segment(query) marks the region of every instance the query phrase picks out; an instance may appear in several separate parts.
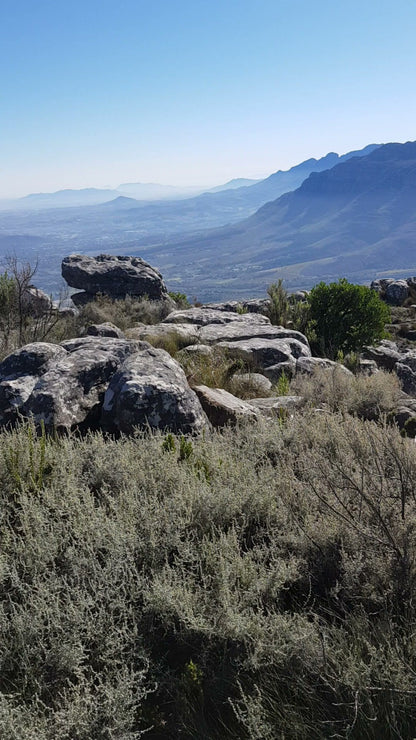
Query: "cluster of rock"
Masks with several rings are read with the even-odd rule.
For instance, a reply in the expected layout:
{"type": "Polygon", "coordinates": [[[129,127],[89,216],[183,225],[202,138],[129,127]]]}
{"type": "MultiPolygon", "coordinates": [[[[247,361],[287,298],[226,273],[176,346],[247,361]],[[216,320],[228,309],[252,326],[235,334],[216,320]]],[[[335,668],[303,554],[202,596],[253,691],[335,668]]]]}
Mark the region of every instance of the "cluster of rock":
{"type": "Polygon", "coordinates": [[[406,279],[397,279],[389,278],[377,279],[372,282],[370,287],[378,293],[381,298],[391,305],[400,306],[416,293],[416,277],[410,277],[406,279]]]}
{"type": "Polygon", "coordinates": [[[196,395],[190,388],[180,365],[163,350],[154,348],[144,342],[109,337],[87,336],[62,342],[58,345],[41,342],[27,345],[8,356],[0,365],[0,426],[12,426],[21,418],[32,418],[38,427],[43,424],[47,431],[67,432],[74,430],[102,429],[112,432],[132,433],[136,427],[168,428],[186,433],[199,432],[206,424],[207,420],[196,395]]]}
{"type": "MultiPolygon", "coordinates": [[[[250,419],[290,412],[303,402],[296,396],[269,397],[271,386],[285,374],[289,379],[298,373],[312,373],[316,367],[335,368],[340,372],[351,374],[346,368],[327,359],[312,357],[307,338],[299,331],[272,325],[267,315],[270,303],[266,300],[236,301],[172,311],[156,326],[137,325],[127,336],[111,323],[89,326],[85,336],[55,344],[43,342],[29,344],[8,356],[0,365],[0,426],[11,427],[22,418],[30,418],[48,431],[69,432],[101,429],[112,434],[130,434],[137,428],[167,429],[183,433],[198,433],[209,425],[222,426],[243,417],[250,419]],[[249,383],[254,397],[245,402],[223,389],[197,385],[191,388],[180,364],[165,351],[151,346],[156,342],[180,341],[183,348],[177,357],[193,358],[225,357],[234,361],[236,367],[251,367],[251,373],[237,372],[232,379],[238,393],[238,384],[249,383]]],[[[74,255],[63,260],[62,273],[69,285],[84,290],[72,297],[79,306],[100,293],[115,298],[147,296],[151,300],[170,300],[160,273],[139,258],[101,255],[96,258],[74,255]]],[[[359,361],[361,373],[372,374],[381,368],[396,372],[408,397],[416,395],[416,351],[400,352],[396,344],[384,341],[377,347],[366,347],[359,361]]],[[[416,286],[416,277],[403,281],[378,280],[371,285],[392,302],[402,302],[405,285],[408,293],[416,286]]],[[[415,402],[410,399],[397,413],[402,424],[416,413],[415,402]]],[[[47,305],[41,291],[32,290],[34,304],[38,301],[40,311],[46,310],[47,305]]],[[[295,300],[303,300],[305,295],[300,293],[295,300]]]]}
{"type": "Polygon", "coordinates": [[[212,309],[194,309],[174,311],[159,326],[135,329],[136,338],[126,338],[115,326],[103,325],[90,327],[87,336],[65,341],[57,345],[44,342],[29,344],[8,356],[0,365],[0,426],[12,426],[21,418],[32,418],[38,426],[43,424],[47,431],[67,432],[73,430],[101,429],[113,433],[132,433],[135,428],[168,429],[185,433],[197,433],[210,423],[221,425],[242,416],[256,417],[261,413],[269,415],[298,403],[297,398],[258,398],[246,403],[220,389],[215,390],[201,386],[191,389],[180,364],[163,350],[152,347],[145,339],[146,335],[161,336],[179,333],[189,339],[189,346],[183,352],[210,353],[215,344],[230,356],[252,361],[259,368],[263,382],[258,385],[264,391],[271,386],[266,376],[276,379],[282,371],[295,372],[297,365],[310,369],[314,363],[306,337],[298,332],[272,326],[267,317],[254,314],[240,314],[212,309]]]}
{"type": "Polygon", "coordinates": [[[68,285],[81,291],[73,294],[71,298],[77,307],[84,305],[95,298],[99,294],[107,295],[113,299],[124,299],[127,295],[138,298],[145,296],[150,300],[160,300],[169,302],[174,305],[168,295],[166,286],[159,271],[140,258],[135,257],[108,255],[102,254],[95,257],[75,254],[67,257],[62,261],[62,275],[68,285]]]}

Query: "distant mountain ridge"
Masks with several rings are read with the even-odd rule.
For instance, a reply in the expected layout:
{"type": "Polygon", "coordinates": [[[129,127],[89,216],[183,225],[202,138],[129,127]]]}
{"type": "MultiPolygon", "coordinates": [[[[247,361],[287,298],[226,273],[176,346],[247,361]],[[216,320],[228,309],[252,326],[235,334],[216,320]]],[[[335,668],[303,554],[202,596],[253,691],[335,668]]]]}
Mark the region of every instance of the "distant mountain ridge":
{"type": "Polygon", "coordinates": [[[180,201],[139,201],[119,193],[107,203],[79,207],[0,213],[0,255],[16,251],[26,259],[31,255],[39,256],[38,284],[49,292],[57,290],[60,258],[75,252],[93,255],[101,253],[138,255],[160,268],[170,287],[205,301],[264,296],[267,285],[282,276],[290,289],[309,286],[321,279],[333,279],[343,275],[360,282],[373,279],[375,273],[416,274],[413,245],[415,240],[414,143],[369,146],[340,156],[332,152],[319,160],[309,159],[287,171],[275,173],[259,183],[217,193],[207,193],[180,201]],[[290,188],[279,199],[272,196],[282,188],[290,188]],[[300,186],[290,191],[299,180],[300,186]]]}
{"type": "Polygon", "coordinates": [[[311,173],[298,189],[262,206],[252,217],[230,227],[207,232],[196,239],[185,240],[166,249],[167,259],[172,260],[175,255],[186,264],[191,254],[202,256],[200,273],[196,259],[194,273],[200,277],[202,300],[206,292],[215,291],[215,274],[221,273],[222,284],[227,285],[228,295],[256,293],[278,277],[285,278],[289,287],[312,285],[322,279],[330,280],[345,276],[362,283],[373,275],[393,270],[416,272],[416,141],[403,144],[387,144],[374,149],[364,157],[351,157],[324,171],[311,173]]]}

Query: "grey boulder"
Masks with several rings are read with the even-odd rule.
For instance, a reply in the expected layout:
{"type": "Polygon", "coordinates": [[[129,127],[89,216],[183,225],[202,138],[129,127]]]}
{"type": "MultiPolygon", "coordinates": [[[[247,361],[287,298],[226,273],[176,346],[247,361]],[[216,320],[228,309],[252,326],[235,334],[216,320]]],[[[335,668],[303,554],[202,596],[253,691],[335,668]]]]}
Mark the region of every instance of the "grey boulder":
{"type": "Polygon", "coordinates": [[[387,370],[393,370],[396,364],[400,360],[402,356],[398,349],[396,343],[385,341],[376,346],[368,346],[363,348],[361,355],[362,359],[373,360],[377,365],[377,367],[387,370]]]}
{"type": "Polygon", "coordinates": [[[245,395],[250,392],[257,396],[269,393],[272,387],[272,382],[265,375],[254,372],[252,373],[237,373],[231,378],[232,391],[237,395],[243,391],[245,395]]]}
{"type": "Polygon", "coordinates": [[[40,342],[27,345],[10,354],[0,365],[0,426],[13,426],[22,415],[22,408],[30,396],[40,376],[48,370],[50,360],[56,362],[67,354],[59,345],[50,344],[45,342],[40,342]]]}
{"type": "Polygon", "coordinates": [[[402,385],[403,391],[410,396],[416,396],[416,353],[410,352],[401,356],[400,362],[396,363],[395,367],[395,371],[402,385]]]}
{"type": "Polygon", "coordinates": [[[173,311],[164,319],[163,323],[169,323],[182,324],[187,323],[194,324],[200,327],[215,324],[223,325],[231,323],[256,324],[270,324],[270,320],[265,316],[257,314],[248,313],[240,314],[235,312],[218,309],[198,307],[193,308],[173,311]]]}
{"type": "Polygon", "coordinates": [[[218,343],[218,347],[226,350],[229,356],[236,359],[239,358],[262,370],[280,363],[292,362],[300,357],[310,357],[310,351],[308,347],[297,339],[292,338],[284,339],[274,339],[252,338],[247,340],[222,342],[218,343]]]}
{"type": "Polygon", "coordinates": [[[234,424],[243,419],[248,419],[253,420],[257,418],[258,413],[251,404],[240,399],[223,389],[213,388],[203,385],[197,385],[194,389],[209,420],[214,427],[223,427],[229,424],[234,424]]]}
{"type": "Polygon", "coordinates": [[[396,280],[386,286],[385,292],[385,301],[392,305],[398,306],[402,305],[404,301],[408,298],[409,294],[409,287],[406,280],[396,280]]]}
{"type": "Polygon", "coordinates": [[[101,422],[103,428],[113,433],[131,434],[136,428],[168,430],[185,434],[201,432],[207,425],[207,420],[196,394],[191,390],[181,367],[168,353],[160,349],[150,348],[131,355],[113,376],[105,394],[102,411],[101,422]]]}
{"type": "Polygon", "coordinates": [[[42,290],[31,285],[24,290],[22,297],[22,303],[25,310],[31,315],[37,318],[41,318],[43,316],[48,316],[52,312],[54,307],[51,298],[42,290]]]}
{"type": "Polygon", "coordinates": [[[68,432],[77,429],[81,431],[98,428],[104,394],[112,377],[127,356],[140,347],[140,343],[111,338],[85,337],[85,338],[63,342],[60,347],[66,353],[54,362],[49,362],[46,371],[38,379],[21,409],[23,417],[32,417],[36,425],[43,423],[47,431],[68,432]]]}
{"type": "Polygon", "coordinates": [[[343,365],[325,358],[311,357],[299,357],[296,362],[296,372],[312,375],[317,368],[321,368],[330,369],[348,376],[353,376],[352,372],[343,365]]]}
{"type": "Polygon", "coordinates": [[[203,326],[200,330],[199,336],[202,343],[209,344],[214,344],[227,341],[229,342],[245,340],[257,338],[271,340],[281,339],[288,340],[295,339],[305,345],[309,349],[309,344],[307,339],[304,335],[297,331],[281,327],[273,326],[268,323],[258,323],[256,315],[253,322],[235,322],[224,325],[213,325],[203,326]]]}
{"type": "Polygon", "coordinates": [[[110,322],[105,322],[101,324],[95,324],[88,326],[86,334],[90,336],[109,337],[122,339],[126,338],[124,334],[117,326],[110,322]]]}

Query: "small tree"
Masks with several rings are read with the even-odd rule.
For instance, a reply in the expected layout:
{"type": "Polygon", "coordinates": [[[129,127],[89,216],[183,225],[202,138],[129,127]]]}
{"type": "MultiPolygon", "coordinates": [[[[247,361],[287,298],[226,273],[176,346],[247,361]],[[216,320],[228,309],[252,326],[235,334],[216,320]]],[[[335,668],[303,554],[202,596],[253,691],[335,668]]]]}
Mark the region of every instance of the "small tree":
{"type": "Polygon", "coordinates": [[[15,280],[6,272],[0,275],[0,323],[1,341],[3,349],[7,350],[9,346],[11,332],[15,328],[16,322],[18,300],[17,299],[17,288],[15,280]]]}
{"type": "Polygon", "coordinates": [[[15,286],[16,307],[18,332],[18,340],[19,346],[24,343],[24,332],[31,313],[29,304],[25,299],[25,295],[32,283],[32,279],[37,270],[38,265],[37,261],[33,266],[28,262],[22,262],[14,255],[6,257],[6,264],[15,286]]]}
{"type": "Polygon", "coordinates": [[[313,288],[309,295],[310,318],[316,333],[316,345],[314,349],[323,354],[334,359],[340,351],[344,353],[359,351],[365,344],[369,344],[385,336],[385,325],[390,319],[390,310],[386,304],[382,302],[376,292],[365,286],[351,284],[344,278],[336,282],[328,284],[322,282],[313,288]]]}

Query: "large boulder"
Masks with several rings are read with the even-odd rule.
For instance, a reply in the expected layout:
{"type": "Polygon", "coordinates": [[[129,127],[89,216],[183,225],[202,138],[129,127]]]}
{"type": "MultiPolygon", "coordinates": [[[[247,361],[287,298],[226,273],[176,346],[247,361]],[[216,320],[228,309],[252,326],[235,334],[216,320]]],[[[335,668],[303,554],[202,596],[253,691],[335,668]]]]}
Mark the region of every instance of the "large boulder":
{"type": "Polygon", "coordinates": [[[196,394],[190,389],[181,366],[164,350],[152,348],[132,354],[114,375],[105,394],[101,420],[103,428],[113,433],[131,434],[135,428],[147,428],[167,430],[184,433],[200,433],[207,425],[207,420],[196,394]]]}
{"type": "Polygon", "coordinates": [[[39,377],[21,410],[22,416],[33,418],[36,426],[43,422],[47,431],[69,432],[77,429],[81,431],[98,428],[104,394],[112,377],[128,355],[145,345],[135,342],[105,337],[87,337],[63,342],[60,347],[65,351],[65,355],[48,364],[46,371],[39,377]]]}
{"type": "Polygon", "coordinates": [[[37,426],[43,423],[47,431],[71,431],[77,429],[97,428],[104,393],[112,376],[126,357],[131,353],[150,346],[143,342],[135,342],[118,339],[89,336],[66,341],[58,345],[43,343],[35,343],[27,345],[8,356],[0,365],[0,425],[12,426],[21,418],[32,418],[37,426]]]}
{"type": "Polygon", "coordinates": [[[168,298],[167,290],[159,271],[140,258],[135,257],[108,255],[103,254],[93,257],[76,254],[64,258],[62,262],[62,276],[71,287],[80,289],[93,296],[100,293],[107,295],[114,299],[124,298],[128,295],[137,297],[146,296],[151,300],[162,300],[168,298]]]}
{"type": "Polygon", "coordinates": [[[413,278],[404,279],[384,278],[373,280],[370,287],[374,290],[388,303],[392,305],[400,306],[409,297],[413,278]]]}

